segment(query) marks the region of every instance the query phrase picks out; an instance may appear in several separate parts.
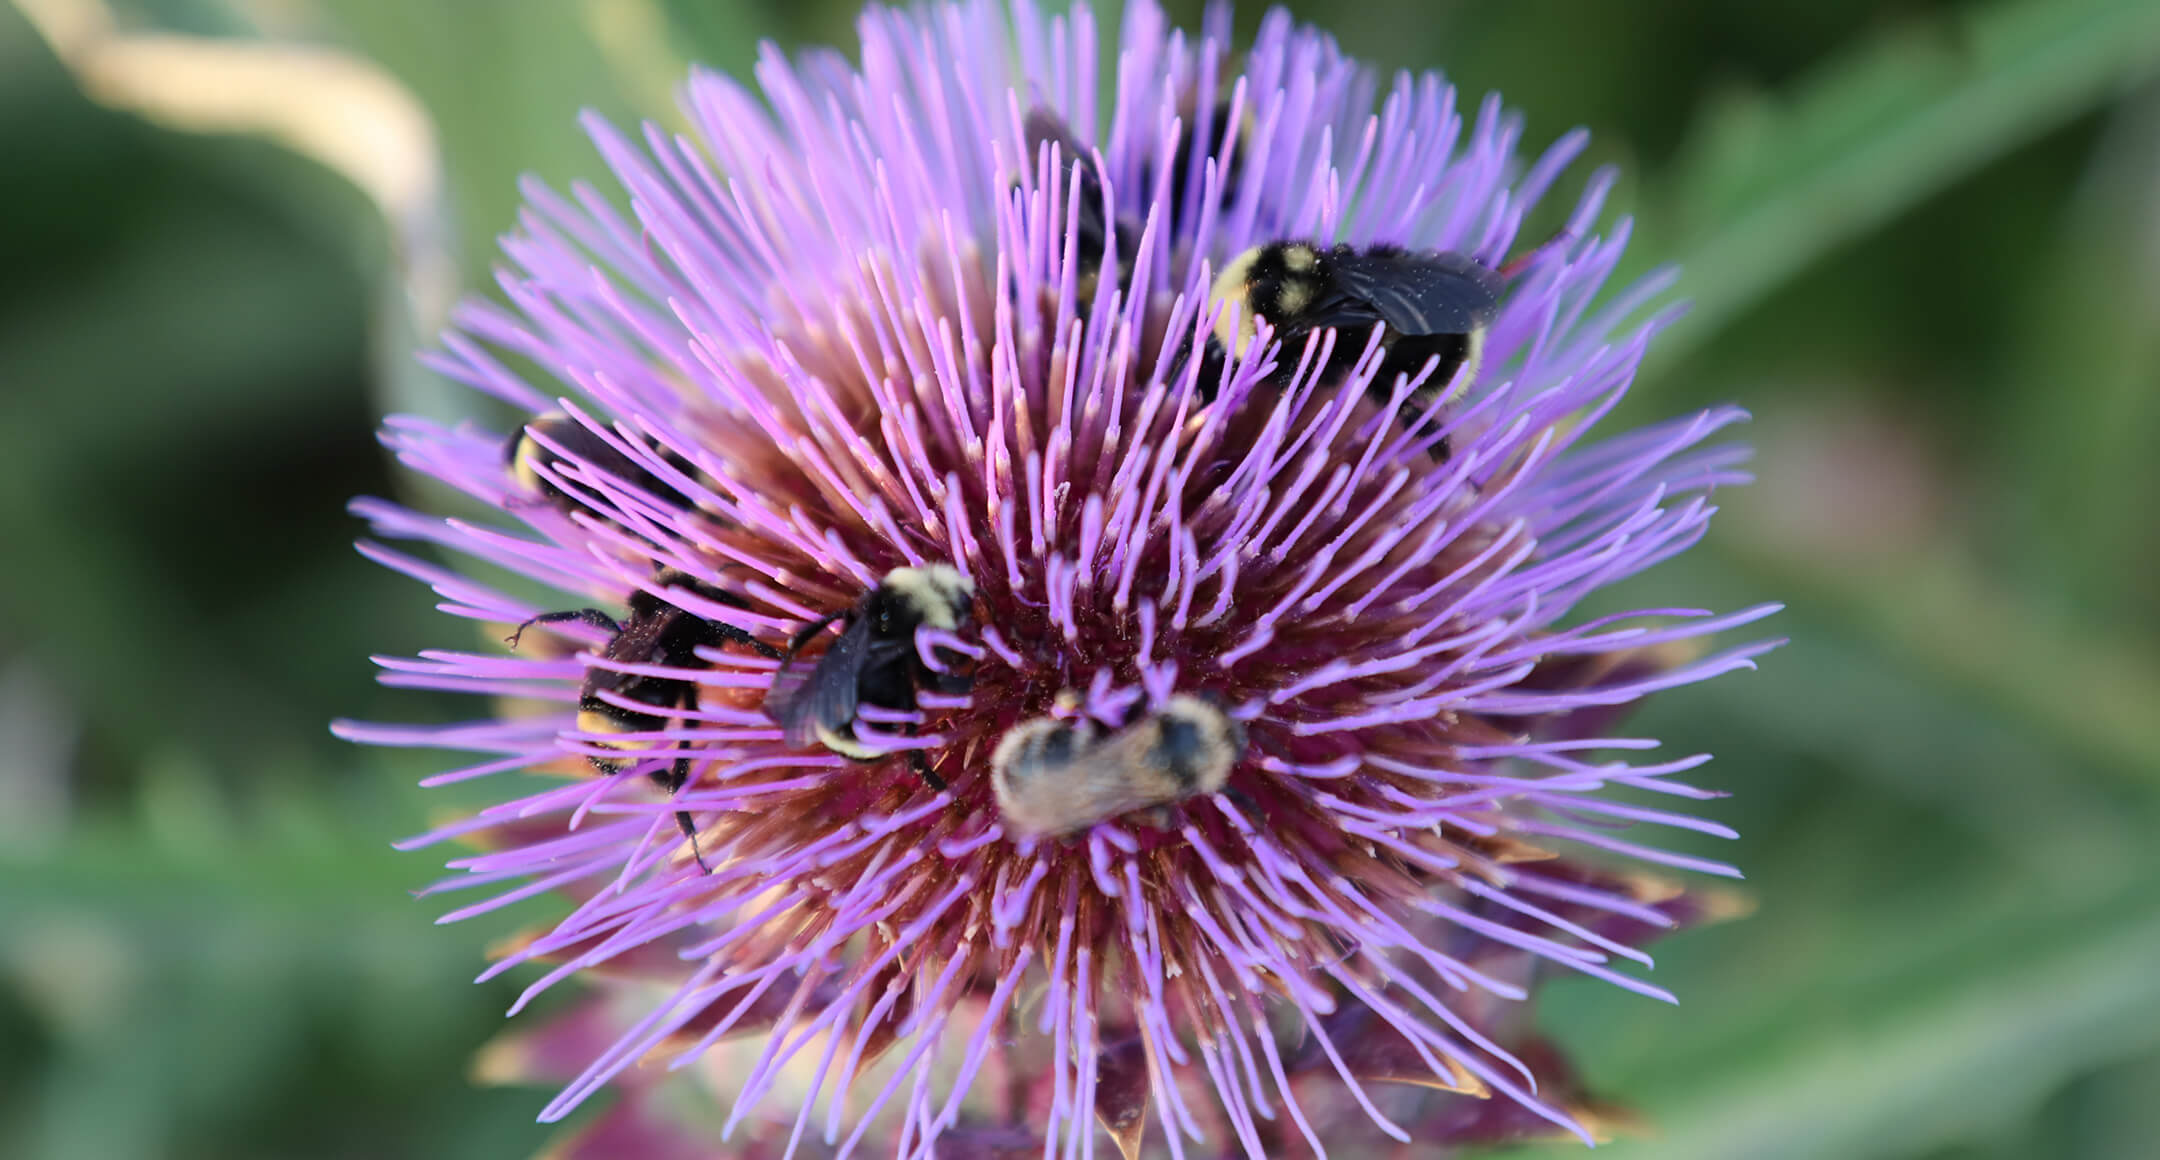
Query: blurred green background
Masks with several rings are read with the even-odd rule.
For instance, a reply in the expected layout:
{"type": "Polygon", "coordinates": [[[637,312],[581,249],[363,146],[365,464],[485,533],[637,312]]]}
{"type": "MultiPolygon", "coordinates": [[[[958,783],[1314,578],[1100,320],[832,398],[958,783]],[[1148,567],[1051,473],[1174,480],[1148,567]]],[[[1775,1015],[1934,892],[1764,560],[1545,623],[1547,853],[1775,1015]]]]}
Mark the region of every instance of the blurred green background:
{"type": "MultiPolygon", "coordinates": [[[[1542,1015],[1603,1091],[1646,1110],[1660,1134],[1613,1148],[1622,1157],[2143,1157],[2160,1144],[2160,709],[2160,6],[2145,0],[1783,5],[1362,2],[1295,4],[1383,67],[1442,67],[1471,94],[1502,89],[1538,144],[1579,123],[1627,174],[1618,204],[1639,217],[1638,262],[1681,261],[1695,312],[1661,349],[1623,417],[1643,419],[1730,398],[1755,411],[1761,483],[1735,494],[1706,547],[1617,593],[1614,602],[1721,607],[1789,600],[1774,629],[1795,639],[1760,671],[1665,695],[1643,722],[1680,750],[1718,753],[1704,780],[1734,793],[1709,810],[1745,835],[1718,852],[1747,868],[1758,914],[1663,944],[1656,978],[1684,998],[1677,1010],[1575,980],[1551,989],[1542,1015]]],[[[759,39],[850,44],[854,0],[9,0],[0,13],[0,903],[0,1154],[12,1157],[499,1157],[540,1149],[539,1091],[471,1087],[464,1073],[516,988],[466,982],[514,915],[443,929],[405,892],[430,880],[436,856],[387,849],[460,798],[413,788],[431,757],[349,749],[324,731],[329,717],[452,718],[456,703],[374,686],[367,655],[471,643],[420,588],[356,557],[347,496],[411,493],[371,437],[385,409],[456,415],[475,403],[410,366],[450,293],[482,286],[520,174],[603,176],[572,120],[579,107],[659,117],[687,59],[741,72],[759,39]],[[313,44],[375,69],[256,74],[189,51],[313,44]],[[222,107],[203,76],[253,79],[256,109],[222,107]]]]}

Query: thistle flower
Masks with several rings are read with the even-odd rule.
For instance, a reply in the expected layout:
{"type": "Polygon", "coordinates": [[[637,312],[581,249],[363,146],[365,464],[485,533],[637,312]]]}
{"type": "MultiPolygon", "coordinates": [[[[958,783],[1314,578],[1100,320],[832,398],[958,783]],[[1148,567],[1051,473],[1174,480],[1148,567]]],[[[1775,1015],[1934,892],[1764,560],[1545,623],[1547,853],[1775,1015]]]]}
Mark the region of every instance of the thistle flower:
{"type": "Polygon", "coordinates": [[[1740,415],[1723,408],[1620,434],[1597,433],[1666,315],[1644,316],[1668,278],[1607,291],[1628,230],[1598,231],[1610,175],[1592,177],[1559,238],[1520,265],[1491,320],[1474,380],[1420,396],[1424,373],[1381,375],[1383,331],[1329,330],[1208,347],[1229,304],[1209,292],[1217,271],[1247,247],[1282,239],[1461,253],[1494,270],[1519,250],[1518,226],[1585,144],[1573,133],[1524,164],[1517,121],[1491,99],[1470,115],[1436,74],[1381,79],[1278,10],[1237,60],[1224,7],[1190,40],[1148,2],[1128,6],[1110,94],[1098,92],[1093,18],[985,3],[863,15],[859,68],[831,53],[761,56],[758,97],[721,75],[694,74],[683,99],[696,138],[587,125],[629,200],[531,185],[495,302],[463,307],[432,365],[527,415],[521,471],[505,470],[505,433],[393,417],[384,437],[404,461],[498,511],[492,524],[436,518],[374,499],[354,505],[383,538],[431,542],[561,592],[541,605],[372,541],[362,551],[435,587],[449,613],[521,633],[519,648],[382,660],[388,682],[500,698],[481,719],[440,727],[340,724],[352,740],[482,754],[430,784],[525,773],[566,777],[412,841],[480,840],[437,888],[490,891],[447,921],[552,891],[573,899],[567,916],[509,946],[486,974],[547,963],[517,1006],[573,975],[608,981],[605,997],[500,1074],[549,1074],[570,1042],[591,1051],[541,1117],[557,1120],[615,1080],[641,1105],[652,1059],[696,1069],[731,1101],[741,1154],[1092,1155],[1099,1125],[1124,1153],[1259,1155],[1492,1139],[1542,1124],[1589,1138],[1582,1104],[1518,1015],[1539,973],[1562,968],[1670,999],[1617,965],[1650,932],[1697,916],[1701,902],[1590,857],[1734,874],[1615,834],[1634,825],[1731,832],[1641,797],[1711,798],[1678,777],[1708,759],[1632,760],[1655,742],[1602,734],[1647,693],[1749,666],[1766,643],[1703,656],[1683,646],[1771,611],[1570,617],[1585,596],[1691,546],[1744,456],[1705,441],[1740,415]],[[1225,788],[1042,839],[1003,823],[988,758],[1016,722],[1055,713],[1113,731],[1180,694],[1220,704],[1244,735],[1225,788]],[[792,744],[763,707],[808,626],[857,606],[894,568],[954,567],[973,585],[971,619],[899,643],[959,689],[861,705],[842,748],[792,744]],[[658,653],[621,648],[608,615],[530,622],[584,604],[619,610],[673,643],[658,653]],[[1029,132],[1047,110],[1066,139],[1029,132]],[[1411,423],[1412,399],[1447,398],[1411,423]]]}

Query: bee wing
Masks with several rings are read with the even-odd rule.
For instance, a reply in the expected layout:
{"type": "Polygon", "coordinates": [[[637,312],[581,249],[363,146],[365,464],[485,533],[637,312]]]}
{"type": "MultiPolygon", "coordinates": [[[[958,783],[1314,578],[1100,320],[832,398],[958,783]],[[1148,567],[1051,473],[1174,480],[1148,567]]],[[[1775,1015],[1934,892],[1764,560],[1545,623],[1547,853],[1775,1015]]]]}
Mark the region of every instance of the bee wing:
{"type": "Polygon", "coordinates": [[[1459,254],[1337,254],[1328,255],[1335,282],[1346,292],[1343,298],[1316,304],[1314,326],[1341,326],[1380,321],[1401,334],[1416,336],[1467,334],[1492,320],[1503,283],[1500,275],[1459,254]],[[1323,321],[1319,316],[1332,313],[1341,317],[1323,321]]]}
{"type": "Polygon", "coordinates": [[[787,743],[798,748],[815,741],[818,728],[838,728],[853,719],[858,703],[858,675],[871,656],[870,620],[860,617],[853,621],[813,665],[805,666],[792,655],[776,674],[762,707],[768,716],[784,727],[787,743]]]}

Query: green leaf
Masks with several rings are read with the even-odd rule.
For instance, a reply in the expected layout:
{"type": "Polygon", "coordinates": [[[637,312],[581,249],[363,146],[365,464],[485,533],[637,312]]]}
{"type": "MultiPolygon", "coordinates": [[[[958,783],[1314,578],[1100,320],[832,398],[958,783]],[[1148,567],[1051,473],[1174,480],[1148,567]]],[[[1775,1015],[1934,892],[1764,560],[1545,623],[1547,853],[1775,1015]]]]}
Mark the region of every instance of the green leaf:
{"type": "Polygon", "coordinates": [[[545,1139],[533,1093],[475,1090],[465,1074],[474,1051],[499,1030],[516,982],[471,986],[484,942],[534,912],[442,928],[431,921],[448,903],[408,895],[443,856],[393,852],[385,839],[414,829],[418,790],[395,785],[386,762],[375,762],[364,782],[338,779],[329,771],[242,810],[227,810],[181,765],[162,768],[142,803],[156,826],[92,820],[67,831],[68,844],[48,857],[24,858],[0,849],[0,1013],[18,1009],[39,1034],[34,1044],[0,1041],[7,1054],[33,1058],[26,1098],[0,1113],[0,1154],[33,1158],[94,1156],[253,1157],[315,1155],[331,1140],[338,1154],[378,1156],[529,1155],[545,1139]]]}
{"type": "Polygon", "coordinates": [[[595,175],[601,168],[576,119],[581,108],[597,108],[621,125],[630,122],[622,87],[571,0],[467,0],[449,5],[426,0],[331,0],[323,6],[344,43],[383,64],[416,94],[434,119],[452,192],[468,283],[481,279],[498,258],[494,238],[512,226],[520,199],[515,178],[529,171],[555,184],[595,175]]]}
{"type": "Polygon", "coordinates": [[[2096,1066],[2134,1057],[2160,1044],[2160,971],[2160,910],[2147,890],[2068,921],[2041,921],[1993,931],[1996,954],[1929,963],[1914,973],[1926,988],[1891,1005],[1803,1025],[1688,1079],[1683,1089],[1649,1101],[1659,1130],[1653,1138],[1619,1143],[1601,1156],[1666,1160],[1794,1160],[1899,1156],[1925,1147],[1974,1140],[2024,1116],[2050,1091],[2096,1066]]]}
{"type": "Polygon", "coordinates": [[[2113,115],[2049,252],[2029,276],[2004,289],[2016,306],[2008,356],[2002,363],[1994,424],[2005,476],[1992,487],[2022,548],[2012,566],[2022,586],[2053,591],[2057,615],[2082,621],[2073,628],[2160,642],[2160,610],[2152,602],[2149,563],[2160,550],[2160,532],[2150,515],[2151,497],[2160,493],[2160,464],[2150,452],[2160,434],[2160,284],[2152,220],[2152,191],[2160,185],[2160,94],[2149,91],[2113,115]]]}
{"type": "Polygon", "coordinates": [[[1876,577],[1809,571],[1791,560],[1761,569],[1761,577],[1791,593],[1806,592],[1831,615],[1910,658],[1938,685],[1970,690],[2010,718],[2036,725],[2061,751],[2133,779],[2150,780],[2160,773],[2160,667],[2133,642],[2096,625],[2074,631],[1984,574],[1968,552],[1943,550],[1920,554],[1899,569],[1876,577]]]}
{"type": "Polygon", "coordinates": [[[1714,110],[1675,170],[1646,190],[1646,226],[1662,243],[1637,252],[1680,255],[1693,310],[1658,346],[1654,357],[1669,364],[1828,250],[1872,230],[1977,168],[2160,70],[2160,7],[2147,0],[2025,0],[1992,5],[1966,18],[1890,32],[1834,62],[1786,98],[1736,97],[1714,110]]]}

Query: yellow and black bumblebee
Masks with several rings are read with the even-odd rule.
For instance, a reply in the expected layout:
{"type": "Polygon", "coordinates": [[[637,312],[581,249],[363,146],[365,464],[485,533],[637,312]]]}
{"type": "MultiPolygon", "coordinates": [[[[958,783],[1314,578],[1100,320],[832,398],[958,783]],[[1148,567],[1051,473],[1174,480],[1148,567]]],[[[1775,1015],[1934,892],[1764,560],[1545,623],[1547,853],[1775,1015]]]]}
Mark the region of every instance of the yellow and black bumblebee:
{"type": "MultiPolygon", "coordinates": [[[[894,569],[854,605],[823,617],[797,632],[763,705],[767,715],[783,727],[788,744],[801,748],[814,742],[854,762],[876,762],[889,754],[858,741],[852,728],[861,705],[905,713],[916,709],[919,689],[959,695],[972,687],[971,677],[961,670],[967,659],[940,649],[941,672],[928,666],[916,646],[915,635],[922,626],[956,632],[973,622],[974,585],[957,569],[942,563],[894,569]],[[801,664],[803,649],[835,622],[844,622],[843,631],[812,664],[801,664]]],[[[934,791],[946,786],[917,748],[906,750],[913,768],[934,791]]]]}
{"type": "MultiPolygon", "coordinates": [[[[504,445],[504,463],[514,481],[525,490],[532,492],[567,515],[586,509],[582,500],[550,481],[539,468],[544,464],[558,471],[571,464],[568,455],[664,503],[678,507],[688,505],[684,495],[570,415],[562,412],[547,412],[532,419],[511,435],[504,445]]],[[[696,478],[696,469],[682,456],[651,443],[657,456],[687,477],[696,478]]]]}
{"type": "MultiPolygon", "coordinates": [[[[1504,275],[1460,253],[1411,251],[1387,245],[1359,248],[1302,241],[1277,241],[1248,250],[1226,265],[1212,288],[1212,303],[1221,305],[1202,376],[1202,391],[1212,390],[1225,354],[1243,349],[1264,317],[1279,344],[1275,377],[1284,383],[1296,373],[1308,337],[1321,329],[1339,331],[1317,381],[1337,379],[1363,356],[1366,337],[1374,326],[1382,328],[1380,366],[1371,381],[1374,394],[1392,393],[1397,375],[1417,375],[1430,360],[1438,361],[1401,410],[1404,417],[1420,415],[1473,384],[1481,367],[1486,334],[1498,310],[1504,275]]],[[[1436,417],[1418,430],[1424,435],[1436,417]]]]}
{"type": "MultiPolygon", "coordinates": [[[[692,679],[625,672],[602,666],[589,667],[580,691],[576,727],[582,733],[621,735],[621,739],[595,744],[622,756],[588,756],[591,767],[604,774],[619,773],[650,761],[649,778],[671,797],[688,782],[693,760],[688,754],[665,762],[664,753],[685,748],[681,744],[643,735],[658,733],[682,724],[682,712],[697,709],[700,686],[692,679]],[[623,701],[651,708],[649,712],[626,706],[623,701]]],[[[599,655],[603,661],[684,669],[706,668],[696,649],[737,646],[769,659],[778,659],[782,652],[738,626],[700,617],[642,588],[628,598],[629,617],[619,622],[600,609],[588,608],[542,614],[520,624],[506,642],[514,649],[527,627],[575,621],[608,631],[610,639],[599,655]]],[[[681,588],[707,600],[733,608],[747,607],[742,598],[669,568],[654,577],[659,588],[681,588]]],[[[696,851],[696,825],[688,811],[676,811],[673,819],[696,851]]]]}

